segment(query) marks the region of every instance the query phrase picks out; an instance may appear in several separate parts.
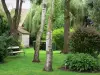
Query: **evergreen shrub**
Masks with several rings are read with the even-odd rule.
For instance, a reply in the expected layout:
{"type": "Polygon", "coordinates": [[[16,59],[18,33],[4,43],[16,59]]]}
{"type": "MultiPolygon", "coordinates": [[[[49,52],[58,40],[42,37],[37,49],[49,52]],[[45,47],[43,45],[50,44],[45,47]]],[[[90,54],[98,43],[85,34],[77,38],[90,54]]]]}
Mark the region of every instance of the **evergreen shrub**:
{"type": "Polygon", "coordinates": [[[90,54],[94,56],[98,56],[98,55],[100,51],[100,34],[95,28],[91,27],[82,27],[78,28],[71,36],[70,43],[70,48],[72,52],[76,53],[77,52],[82,53],[86,53],[90,54]]]}

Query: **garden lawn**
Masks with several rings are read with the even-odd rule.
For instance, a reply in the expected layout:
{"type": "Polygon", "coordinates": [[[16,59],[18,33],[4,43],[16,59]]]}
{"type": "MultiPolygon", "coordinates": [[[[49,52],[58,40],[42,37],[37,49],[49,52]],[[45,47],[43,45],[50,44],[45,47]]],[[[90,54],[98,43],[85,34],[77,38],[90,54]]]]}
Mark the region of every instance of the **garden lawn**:
{"type": "Polygon", "coordinates": [[[66,55],[61,54],[59,53],[61,52],[57,51],[52,52],[54,53],[53,58],[53,70],[55,71],[51,72],[47,72],[43,71],[44,63],[45,65],[46,52],[44,51],[40,51],[40,58],[41,62],[39,63],[34,63],[32,62],[33,56],[33,49],[31,48],[27,49],[25,49],[25,53],[26,51],[25,57],[24,54],[19,55],[15,56],[6,57],[8,58],[4,59],[7,61],[3,64],[0,64],[0,75],[100,75],[100,73],[80,73],[68,71],[63,71],[58,69],[63,63],[64,58],[65,60],[66,55]]]}

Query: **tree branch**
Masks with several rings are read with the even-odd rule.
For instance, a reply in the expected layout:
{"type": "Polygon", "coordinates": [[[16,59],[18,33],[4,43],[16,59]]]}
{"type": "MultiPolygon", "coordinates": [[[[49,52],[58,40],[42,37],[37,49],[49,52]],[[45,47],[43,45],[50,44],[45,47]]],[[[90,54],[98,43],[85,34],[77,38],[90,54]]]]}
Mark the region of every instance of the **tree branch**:
{"type": "Polygon", "coordinates": [[[22,6],[23,0],[20,0],[19,10],[18,15],[17,25],[19,25],[20,20],[21,16],[22,6]]]}
{"type": "Polygon", "coordinates": [[[13,23],[17,29],[17,22],[18,18],[19,6],[19,0],[16,0],[16,4],[15,13],[13,19],[13,23]]]}
{"type": "Polygon", "coordinates": [[[8,24],[11,25],[12,24],[12,20],[11,15],[9,11],[5,2],[5,0],[1,0],[3,7],[4,10],[6,14],[8,20],[8,24]]]}

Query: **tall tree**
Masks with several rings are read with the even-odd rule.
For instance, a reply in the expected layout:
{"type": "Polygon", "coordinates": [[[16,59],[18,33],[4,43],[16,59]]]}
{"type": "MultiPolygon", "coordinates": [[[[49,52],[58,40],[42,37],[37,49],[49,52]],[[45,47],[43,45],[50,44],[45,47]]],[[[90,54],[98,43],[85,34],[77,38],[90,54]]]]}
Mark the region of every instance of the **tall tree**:
{"type": "Polygon", "coordinates": [[[35,49],[33,62],[40,62],[39,58],[39,54],[40,44],[41,39],[44,28],[45,22],[46,10],[46,5],[47,7],[46,0],[43,0],[42,3],[42,10],[41,23],[40,28],[37,34],[36,39],[35,49]]]}
{"type": "Polygon", "coordinates": [[[53,21],[54,7],[54,0],[52,0],[51,11],[48,21],[47,33],[46,38],[46,62],[43,70],[46,71],[53,71],[52,66],[52,59],[53,55],[52,46],[52,29],[53,21]]]}
{"type": "Polygon", "coordinates": [[[95,26],[99,31],[100,29],[100,15],[99,17],[100,13],[100,0],[88,0],[88,4],[87,2],[88,6],[88,10],[89,16],[92,20],[93,22],[93,26],[95,26]]]}
{"type": "Polygon", "coordinates": [[[6,14],[8,21],[9,26],[10,24],[10,34],[15,37],[17,36],[17,31],[20,20],[21,11],[22,7],[23,0],[16,0],[16,4],[15,13],[13,17],[12,18],[9,10],[8,10],[5,0],[1,0],[3,7],[4,10],[6,14]]]}
{"type": "Polygon", "coordinates": [[[70,21],[70,0],[65,0],[64,5],[65,6],[64,11],[64,24],[65,22],[64,29],[64,48],[62,52],[65,54],[68,53],[69,49],[69,44],[68,46],[69,42],[69,37],[68,39],[69,33],[70,21]]]}

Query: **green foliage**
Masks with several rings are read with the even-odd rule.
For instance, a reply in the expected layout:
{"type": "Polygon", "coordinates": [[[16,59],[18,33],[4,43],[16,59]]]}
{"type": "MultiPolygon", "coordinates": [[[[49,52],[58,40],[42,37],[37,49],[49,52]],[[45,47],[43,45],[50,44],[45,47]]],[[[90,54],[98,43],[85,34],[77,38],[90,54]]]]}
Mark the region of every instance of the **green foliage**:
{"type": "MultiPolygon", "coordinates": [[[[41,20],[40,22],[41,18],[41,6],[37,4],[34,2],[33,1],[32,6],[26,19],[24,25],[26,29],[30,32],[32,37],[36,37],[37,32],[38,32],[39,27],[41,20]]],[[[86,1],[82,0],[71,0],[71,1],[70,5],[71,3],[71,8],[70,15],[71,17],[70,18],[71,26],[75,25],[79,25],[77,24],[81,25],[83,22],[83,17],[86,13],[86,1]]],[[[54,9],[53,24],[53,29],[58,29],[64,26],[64,0],[63,1],[61,0],[55,0],[55,4],[54,2],[55,6],[54,9]]],[[[50,13],[51,1],[49,0],[47,0],[47,8],[46,19],[45,23],[44,32],[43,34],[47,34],[46,33],[48,22],[48,17],[50,13]]],[[[39,1],[37,0],[32,0],[35,1],[39,1]]],[[[45,37],[43,36],[42,36],[43,38],[45,37]]]]}
{"type": "Polygon", "coordinates": [[[8,55],[8,49],[7,49],[9,46],[9,41],[10,43],[9,39],[10,41],[10,36],[9,38],[6,34],[2,34],[4,35],[0,36],[0,62],[4,62],[4,58],[8,55]]]}
{"type": "Polygon", "coordinates": [[[3,14],[1,15],[5,15],[5,14],[3,10],[2,3],[0,1],[0,15],[3,14]]]}
{"type": "Polygon", "coordinates": [[[64,64],[67,68],[68,67],[69,70],[74,71],[85,72],[89,72],[96,71],[100,70],[100,68],[98,67],[100,67],[99,63],[97,59],[88,54],[80,53],[76,53],[78,54],[67,54],[67,58],[65,60],[64,64]]]}
{"type": "Polygon", "coordinates": [[[70,4],[71,18],[70,17],[71,22],[71,26],[76,25],[82,25],[83,23],[83,19],[85,15],[86,17],[87,13],[88,15],[87,8],[86,0],[71,0],[70,4]]]}
{"type": "MultiPolygon", "coordinates": [[[[55,29],[53,32],[53,41],[56,45],[58,49],[62,50],[63,49],[64,41],[64,28],[58,28],[60,29],[55,29]]],[[[74,32],[74,29],[72,27],[70,30],[70,33],[74,32]]]]}
{"type": "Polygon", "coordinates": [[[71,39],[70,44],[72,53],[73,52],[86,53],[88,53],[94,56],[97,56],[99,54],[100,50],[100,35],[98,31],[97,33],[97,30],[95,28],[91,27],[81,27],[77,29],[72,35],[70,41],[71,39]]]}
{"type": "Polygon", "coordinates": [[[33,33],[37,34],[37,32],[40,26],[41,22],[41,11],[42,11],[40,6],[38,6],[37,8],[37,12],[36,10],[35,14],[32,19],[32,25],[33,31],[30,33],[35,34],[33,33]],[[35,30],[35,31],[34,32],[34,30],[35,30]]]}
{"type": "Polygon", "coordinates": [[[7,56],[8,52],[7,47],[8,49],[9,43],[8,45],[10,38],[9,36],[8,36],[10,28],[9,27],[7,23],[6,17],[3,15],[3,11],[2,13],[0,12],[1,13],[0,16],[0,63],[3,62],[4,62],[4,58],[7,56]]]}
{"type": "Polygon", "coordinates": [[[25,29],[29,31],[31,34],[31,36],[36,36],[38,30],[40,25],[41,17],[41,10],[42,12],[41,6],[34,4],[33,4],[30,10],[28,15],[27,16],[25,21],[24,24],[25,29]],[[33,10],[33,8],[34,8],[34,9],[33,10]]]}
{"type": "Polygon", "coordinates": [[[20,46],[21,42],[20,44],[20,41],[19,41],[12,36],[10,36],[9,42],[10,40],[9,45],[10,46],[20,46]]]}
{"type": "Polygon", "coordinates": [[[54,29],[56,29],[60,28],[64,26],[64,15],[63,2],[62,0],[55,0],[55,4],[54,2],[55,6],[54,11],[54,19],[53,17],[54,21],[54,29]]]}
{"type": "Polygon", "coordinates": [[[42,0],[29,0],[33,3],[35,3],[40,5],[42,2],[42,0]]]}
{"type": "Polygon", "coordinates": [[[88,0],[88,4],[87,2],[88,6],[88,11],[89,15],[91,18],[95,27],[99,30],[100,30],[100,20],[99,22],[100,16],[99,17],[100,13],[100,0],[92,0],[90,1],[88,0]]]}
{"type": "Polygon", "coordinates": [[[64,29],[62,28],[60,28],[53,31],[53,39],[55,43],[56,44],[58,49],[62,50],[63,49],[64,41],[64,29]]]}
{"type": "MultiPolygon", "coordinates": [[[[93,22],[98,29],[100,28],[99,17],[99,13],[100,15],[99,11],[100,1],[98,0],[97,1],[93,0],[71,0],[70,3],[70,23],[71,25],[69,26],[74,26],[78,25],[79,26],[83,24],[84,15],[85,16],[90,16],[88,17],[92,18],[93,22]],[[92,4],[93,1],[93,8],[90,8],[91,5],[89,4],[92,4]]],[[[27,30],[31,33],[31,37],[36,37],[37,32],[38,32],[39,27],[41,20],[40,22],[41,18],[41,7],[40,5],[42,1],[40,0],[30,0],[33,1],[32,4],[32,6],[26,19],[24,25],[27,30]]],[[[55,0],[54,15],[53,19],[54,23],[53,24],[53,29],[58,29],[64,26],[64,0],[63,1],[61,0],[55,0]]],[[[48,22],[48,17],[50,13],[50,8],[51,0],[47,0],[47,9],[46,18],[43,36],[42,36],[44,40],[45,36],[44,36],[46,33],[48,22]]]]}
{"type": "Polygon", "coordinates": [[[0,35],[2,35],[4,33],[9,31],[9,26],[8,26],[6,18],[2,15],[0,13],[0,35]]]}
{"type": "MultiPolygon", "coordinates": [[[[70,3],[70,22],[71,26],[70,24],[71,27],[75,25],[82,25],[83,24],[83,20],[84,16],[88,15],[87,5],[87,1],[85,0],[71,0],[70,3]]],[[[55,5],[54,18],[54,29],[56,29],[64,26],[64,0],[63,1],[61,0],[55,0],[55,5]]]]}

